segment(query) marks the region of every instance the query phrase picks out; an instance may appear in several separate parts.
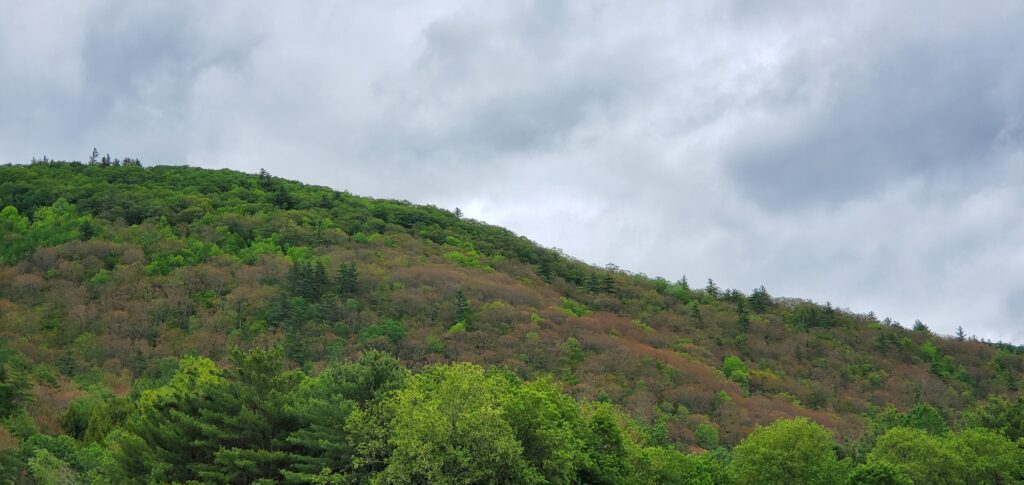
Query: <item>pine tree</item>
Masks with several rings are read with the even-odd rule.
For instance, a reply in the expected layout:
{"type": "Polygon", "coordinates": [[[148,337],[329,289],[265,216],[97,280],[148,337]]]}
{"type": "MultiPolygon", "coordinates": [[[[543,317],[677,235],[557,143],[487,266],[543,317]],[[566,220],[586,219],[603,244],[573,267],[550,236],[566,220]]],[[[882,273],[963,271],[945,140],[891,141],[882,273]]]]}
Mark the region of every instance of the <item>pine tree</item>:
{"type": "Polygon", "coordinates": [[[614,280],[611,273],[606,273],[601,279],[600,288],[602,292],[607,293],[611,293],[613,294],[617,292],[617,288],[614,280]]]}
{"type": "Polygon", "coordinates": [[[962,326],[958,326],[956,330],[955,337],[957,341],[961,341],[961,342],[966,340],[966,334],[962,326]]]}
{"type": "Polygon", "coordinates": [[[455,295],[455,317],[456,323],[463,322],[467,328],[470,328],[472,316],[472,309],[463,291],[460,288],[455,295]]]}
{"type": "Polygon", "coordinates": [[[717,298],[719,295],[719,290],[718,286],[714,283],[713,279],[709,278],[706,286],[704,290],[707,295],[713,298],[717,298]]]}
{"type": "Polygon", "coordinates": [[[99,157],[99,153],[97,149],[97,148],[94,147],[89,158],[88,164],[89,163],[90,165],[95,164],[96,164],[99,157]]]}
{"type": "Polygon", "coordinates": [[[338,270],[335,285],[336,290],[339,296],[352,296],[356,294],[358,289],[358,271],[355,262],[342,263],[338,270]]]}
{"type": "Polygon", "coordinates": [[[215,483],[247,483],[282,479],[281,469],[288,467],[290,446],[285,438],[301,425],[290,405],[291,393],[301,381],[302,373],[284,371],[282,355],[276,350],[245,353],[236,350],[232,356],[234,368],[226,374],[226,384],[212,388],[198,416],[200,425],[205,432],[199,443],[208,445],[215,450],[211,461],[195,463],[193,467],[199,478],[215,483]]]}
{"type": "Polygon", "coordinates": [[[324,264],[318,259],[315,264],[312,265],[310,276],[310,290],[309,299],[315,302],[320,302],[329,289],[330,281],[324,264]]]}
{"type": "Polygon", "coordinates": [[[258,182],[261,189],[265,192],[270,192],[274,187],[273,180],[269,172],[262,168],[261,168],[258,174],[258,182]]]}
{"type": "Polygon", "coordinates": [[[755,289],[754,289],[749,299],[751,309],[758,314],[763,313],[768,309],[772,302],[771,297],[763,285],[755,289]]]}
{"type": "Polygon", "coordinates": [[[737,324],[741,331],[745,332],[750,328],[750,323],[749,314],[744,310],[739,310],[737,320],[737,324]]]}
{"type": "Polygon", "coordinates": [[[542,260],[539,265],[537,274],[546,282],[550,283],[552,276],[552,272],[551,263],[546,260],[542,260]]]}

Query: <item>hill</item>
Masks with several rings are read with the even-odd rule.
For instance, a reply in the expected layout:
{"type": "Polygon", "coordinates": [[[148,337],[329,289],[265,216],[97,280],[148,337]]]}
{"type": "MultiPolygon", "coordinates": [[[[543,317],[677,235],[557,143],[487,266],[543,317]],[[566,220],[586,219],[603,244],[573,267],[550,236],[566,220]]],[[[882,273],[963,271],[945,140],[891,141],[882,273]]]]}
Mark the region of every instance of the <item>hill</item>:
{"type": "MultiPolygon", "coordinates": [[[[972,425],[995,429],[1012,441],[1021,436],[1005,430],[1020,421],[1024,350],[1017,346],[935,335],[920,321],[909,330],[894,322],[800,299],[774,297],[763,287],[745,291],[647,277],[612,266],[598,269],[500,228],[462,217],[460,213],[401,201],[373,199],[260,174],[175,166],[142,167],[137,160],[107,160],[94,164],[47,162],[0,167],[0,360],[3,365],[0,407],[8,422],[0,433],[0,448],[23,448],[35,431],[100,444],[123,454],[138,401],[185,391],[210,375],[212,397],[245,380],[247,365],[295,380],[288,392],[317,375],[357,372],[359,355],[398,361],[387,365],[416,370],[398,395],[443,392],[430,386],[462,378],[491,382],[496,396],[518,396],[532,385],[568,394],[589,420],[606,411],[641,449],[727,450],[778,418],[831,430],[840,457],[862,465],[877,439],[892,428],[958,430],[972,425]]],[[[191,478],[244,483],[261,474],[221,476],[201,469],[191,478]]],[[[354,409],[374,400],[351,398],[354,409]]],[[[22,453],[20,467],[38,457],[22,453]]],[[[388,412],[402,414],[400,398],[388,412]]]]}

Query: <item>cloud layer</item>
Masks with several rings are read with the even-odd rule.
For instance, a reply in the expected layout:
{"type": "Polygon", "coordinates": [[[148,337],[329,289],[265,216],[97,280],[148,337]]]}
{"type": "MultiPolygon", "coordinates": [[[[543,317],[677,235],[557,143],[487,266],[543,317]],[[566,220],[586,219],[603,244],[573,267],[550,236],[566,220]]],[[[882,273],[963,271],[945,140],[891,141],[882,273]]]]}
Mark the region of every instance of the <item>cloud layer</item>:
{"type": "Polygon", "coordinates": [[[806,297],[911,323],[917,317],[939,332],[951,333],[958,324],[980,337],[1024,342],[1024,41],[1024,3],[994,0],[970,5],[960,2],[695,2],[370,2],[172,2],[13,0],[0,23],[0,162],[22,162],[35,157],[85,159],[92,147],[151,163],[178,163],[272,173],[359,193],[460,208],[473,217],[503,226],[584,259],[675,279],[683,276],[747,290],[764,283],[773,294],[806,297]]]}

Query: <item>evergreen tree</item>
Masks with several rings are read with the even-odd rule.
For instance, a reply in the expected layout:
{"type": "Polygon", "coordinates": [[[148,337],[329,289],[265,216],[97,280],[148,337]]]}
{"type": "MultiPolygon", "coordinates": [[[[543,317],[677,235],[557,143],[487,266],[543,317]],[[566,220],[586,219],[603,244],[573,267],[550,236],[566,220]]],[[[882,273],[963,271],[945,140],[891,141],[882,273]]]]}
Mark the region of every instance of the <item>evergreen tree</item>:
{"type": "Polygon", "coordinates": [[[617,292],[616,284],[610,272],[603,275],[601,279],[600,286],[600,290],[605,293],[611,293],[613,294],[617,292]]]}
{"type": "Polygon", "coordinates": [[[330,281],[324,264],[318,259],[313,265],[311,269],[310,280],[310,299],[315,302],[320,302],[325,295],[329,291],[330,285],[330,281]]]}
{"type": "Polygon", "coordinates": [[[270,192],[273,190],[274,186],[273,180],[269,172],[262,168],[261,168],[258,174],[258,183],[261,189],[265,192],[270,192]]]}
{"type": "Polygon", "coordinates": [[[966,334],[962,326],[958,326],[956,330],[955,337],[956,340],[962,342],[966,340],[966,334]]]}
{"type": "Polygon", "coordinates": [[[763,285],[754,289],[749,299],[750,306],[753,311],[760,314],[765,312],[770,306],[772,302],[771,297],[763,285]]]}
{"type": "Polygon", "coordinates": [[[456,323],[464,323],[467,328],[470,328],[472,321],[472,309],[463,291],[460,289],[455,294],[455,317],[456,323]]]}
{"type": "Polygon", "coordinates": [[[96,147],[94,147],[89,157],[88,163],[91,165],[96,164],[99,157],[99,153],[96,147]]]}
{"type": "Polygon", "coordinates": [[[737,324],[741,331],[744,332],[748,331],[750,326],[750,320],[748,312],[744,310],[739,310],[737,318],[737,324]]]}
{"type": "Polygon", "coordinates": [[[710,277],[707,281],[707,284],[704,290],[706,294],[712,298],[717,298],[719,295],[719,288],[710,277]]]}
{"type": "Polygon", "coordinates": [[[550,282],[552,278],[552,270],[551,263],[547,260],[543,260],[539,263],[538,270],[538,275],[546,282],[550,282]]]}
{"type": "Polygon", "coordinates": [[[338,295],[343,297],[352,296],[356,294],[358,290],[358,271],[355,262],[341,263],[335,281],[335,287],[338,295]]]}
{"type": "Polygon", "coordinates": [[[292,392],[302,380],[301,372],[284,372],[282,355],[277,350],[243,353],[237,350],[231,355],[234,368],[227,373],[223,385],[213,387],[198,417],[204,436],[198,442],[216,450],[210,461],[192,464],[198,478],[217,483],[251,483],[263,480],[279,480],[283,477],[280,471],[288,467],[291,447],[286,440],[289,434],[298,428],[300,423],[290,406],[292,392]]]}

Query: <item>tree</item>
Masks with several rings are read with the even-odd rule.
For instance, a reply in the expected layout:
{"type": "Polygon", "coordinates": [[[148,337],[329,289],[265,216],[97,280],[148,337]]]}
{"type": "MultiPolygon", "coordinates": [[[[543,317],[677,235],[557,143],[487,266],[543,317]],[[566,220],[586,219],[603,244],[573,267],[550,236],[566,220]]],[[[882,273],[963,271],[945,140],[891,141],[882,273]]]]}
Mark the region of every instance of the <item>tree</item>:
{"type": "Polygon", "coordinates": [[[289,469],[282,472],[289,480],[297,482],[310,482],[326,468],[337,471],[341,477],[352,468],[352,458],[355,448],[345,429],[345,422],[354,410],[387,393],[399,388],[409,373],[396,358],[384,353],[371,350],[363,353],[356,362],[335,362],[330,364],[317,376],[304,380],[297,388],[289,405],[291,411],[300,422],[299,428],[287,436],[286,441],[294,447],[291,456],[289,469]]]}
{"type": "Polygon", "coordinates": [[[262,168],[258,172],[258,183],[261,189],[265,192],[271,192],[274,187],[273,179],[269,172],[262,168]]]}
{"type": "Polygon", "coordinates": [[[697,445],[707,450],[716,449],[719,445],[719,434],[717,428],[708,423],[700,423],[694,430],[694,437],[697,445]]]}
{"type": "Polygon", "coordinates": [[[930,435],[919,429],[903,427],[895,427],[879,437],[872,451],[868,454],[867,461],[869,465],[881,462],[886,462],[897,467],[904,475],[915,483],[940,484],[955,484],[964,483],[962,479],[966,471],[966,467],[961,457],[945,444],[941,438],[930,435]]]}
{"type": "Polygon", "coordinates": [[[757,313],[764,313],[769,308],[772,303],[771,297],[763,285],[754,289],[749,299],[749,303],[752,310],[757,313]]]}
{"type": "Polygon", "coordinates": [[[472,309],[463,291],[461,289],[456,291],[455,296],[455,319],[456,323],[463,323],[468,327],[470,327],[472,323],[472,309]]]}
{"type": "Polygon", "coordinates": [[[963,327],[958,325],[956,329],[955,338],[958,341],[962,342],[966,340],[966,334],[963,328],[963,327]]]}
{"type": "Polygon", "coordinates": [[[430,368],[406,381],[406,385],[368,414],[361,412],[354,413],[346,429],[357,434],[369,434],[370,442],[357,449],[356,467],[371,466],[382,458],[371,453],[376,450],[385,454],[382,468],[374,478],[374,483],[520,483],[535,480],[535,473],[522,458],[523,448],[509,423],[503,418],[502,401],[507,392],[507,382],[496,376],[487,377],[481,368],[471,364],[462,363],[430,368]]]}
{"type": "Polygon", "coordinates": [[[992,430],[974,428],[964,430],[949,437],[949,446],[961,456],[967,469],[966,482],[971,483],[1024,483],[1024,450],[1002,435],[992,430]]]}
{"type": "Polygon", "coordinates": [[[734,449],[730,472],[738,484],[832,484],[840,482],[838,462],[833,448],[835,444],[830,432],[803,417],[779,420],[766,427],[758,427],[734,449]]]}
{"type": "Polygon", "coordinates": [[[719,289],[718,287],[711,278],[708,278],[707,284],[704,290],[707,295],[713,298],[717,298],[719,294],[719,289]]]}
{"type": "Polygon", "coordinates": [[[96,147],[94,147],[89,157],[88,161],[89,165],[96,164],[99,157],[99,153],[96,147]]]}
{"type": "Polygon", "coordinates": [[[932,435],[940,435],[946,432],[948,429],[945,419],[935,407],[924,403],[919,403],[913,407],[903,420],[903,426],[906,426],[923,430],[932,435]]]}
{"type": "Polygon", "coordinates": [[[0,419],[6,418],[16,412],[25,404],[32,400],[31,387],[25,362],[20,355],[13,351],[0,347],[0,419]]]}
{"type": "Polygon", "coordinates": [[[462,219],[463,217],[463,212],[460,208],[456,207],[454,212],[454,216],[458,219],[462,219]]]}
{"type": "Polygon", "coordinates": [[[860,485],[915,485],[899,467],[885,461],[859,465],[853,469],[850,475],[849,483],[860,485]]]}
{"type": "Polygon", "coordinates": [[[346,297],[355,295],[358,290],[358,271],[355,262],[342,263],[339,267],[335,281],[335,288],[339,296],[346,297]]]}

